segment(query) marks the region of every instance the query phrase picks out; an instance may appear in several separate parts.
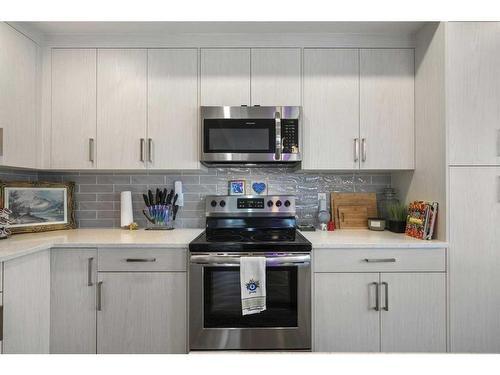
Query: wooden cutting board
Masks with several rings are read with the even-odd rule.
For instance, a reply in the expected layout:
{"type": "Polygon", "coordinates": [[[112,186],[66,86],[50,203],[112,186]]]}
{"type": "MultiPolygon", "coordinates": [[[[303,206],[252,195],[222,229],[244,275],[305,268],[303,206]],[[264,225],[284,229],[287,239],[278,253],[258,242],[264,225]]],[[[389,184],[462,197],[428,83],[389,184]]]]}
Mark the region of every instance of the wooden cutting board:
{"type": "Polygon", "coordinates": [[[336,227],[341,229],[356,228],[368,228],[367,218],[372,217],[378,217],[376,193],[330,193],[331,200],[332,214],[335,221],[336,227]]]}

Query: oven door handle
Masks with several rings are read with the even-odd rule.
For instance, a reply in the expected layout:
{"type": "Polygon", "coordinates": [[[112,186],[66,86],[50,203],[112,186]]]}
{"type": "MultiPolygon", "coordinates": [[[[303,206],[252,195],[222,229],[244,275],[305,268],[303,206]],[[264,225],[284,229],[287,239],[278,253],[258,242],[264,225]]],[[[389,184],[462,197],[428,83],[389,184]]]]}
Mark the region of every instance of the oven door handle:
{"type": "MultiPolygon", "coordinates": [[[[190,260],[191,264],[216,265],[220,266],[224,265],[231,266],[236,266],[240,264],[240,260],[241,256],[237,255],[191,255],[190,260]]],[[[296,255],[289,255],[266,257],[266,266],[286,266],[302,264],[310,264],[310,254],[298,254],[296,255]]]]}

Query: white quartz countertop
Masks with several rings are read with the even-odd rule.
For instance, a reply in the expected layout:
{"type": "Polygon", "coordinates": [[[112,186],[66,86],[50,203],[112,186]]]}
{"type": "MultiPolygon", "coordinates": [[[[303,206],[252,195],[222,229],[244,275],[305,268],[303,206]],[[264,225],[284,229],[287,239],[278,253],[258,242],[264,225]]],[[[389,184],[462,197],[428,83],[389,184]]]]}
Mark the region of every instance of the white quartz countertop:
{"type": "MultiPolygon", "coordinates": [[[[187,248],[188,244],[201,233],[204,229],[176,229],[172,231],[147,231],[143,229],[132,231],[120,229],[76,229],[72,230],[55,231],[39,233],[14,235],[7,239],[0,241],[0,262],[53,247],[102,247],[106,246],[162,248],[187,248]]],[[[446,248],[448,243],[440,241],[422,241],[400,234],[395,234],[387,231],[379,232],[360,229],[362,230],[338,230],[331,232],[318,231],[314,232],[301,232],[312,244],[313,248],[378,248],[382,249],[397,248],[446,248]]]]}
{"type": "Polygon", "coordinates": [[[447,248],[448,244],[446,242],[434,240],[429,241],[416,239],[402,234],[398,234],[387,231],[373,231],[366,229],[343,229],[330,232],[326,231],[318,231],[312,232],[304,231],[300,232],[312,243],[313,248],[370,248],[379,249],[402,248],[447,248]]]}
{"type": "Polygon", "coordinates": [[[202,229],[177,229],[170,231],[151,231],[142,229],[133,231],[120,229],[77,229],[73,230],[66,230],[28,234],[20,234],[14,235],[7,239],[0,241],[0,261],[4,261],[35,252],[53,247],[64,247],[68,246],[75,247],[117,246],[126,247],[187,248],[188,244],[204,230],[202,229]]]}

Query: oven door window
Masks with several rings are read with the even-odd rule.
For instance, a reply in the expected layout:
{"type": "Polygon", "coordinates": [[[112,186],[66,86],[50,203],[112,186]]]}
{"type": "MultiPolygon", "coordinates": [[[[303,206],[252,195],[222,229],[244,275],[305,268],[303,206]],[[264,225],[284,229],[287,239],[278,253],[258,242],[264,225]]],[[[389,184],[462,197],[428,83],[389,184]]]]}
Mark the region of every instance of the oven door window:
{"type": "Polygon", "coordinates": [[[297,301],[297,267],[291,266],[268,267],[266,271],[266,310],[261,313],[243,316],[242,313],[240,287],[240,272],[239,267],[204,267],[204,328],[236,328],[297,327],[298,316],[297,301]]]}
{"type": "Polygon", "coordinates": [[[275,153],[275,139],[276,135],[275,125],[275,121],[271,119],[204,119],[204,153],[275,153]]]}

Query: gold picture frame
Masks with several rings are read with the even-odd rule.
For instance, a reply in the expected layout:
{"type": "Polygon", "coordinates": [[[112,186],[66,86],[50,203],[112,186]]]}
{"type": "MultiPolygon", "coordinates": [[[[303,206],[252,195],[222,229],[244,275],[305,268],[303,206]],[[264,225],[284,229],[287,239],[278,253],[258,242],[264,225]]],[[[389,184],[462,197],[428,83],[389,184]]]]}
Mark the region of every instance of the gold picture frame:
{"type": "Polygon", "coordinates": [[[8,226],[12,233],[33,233],[57,230],[74,229],[76,225],[74,214],[74,190],[75,186],[74,182],[55,183],[51,182],[0,181],[0,207],[4,208],[8,208],[13,211],[10,218],[15,222],[8,226]]]}

